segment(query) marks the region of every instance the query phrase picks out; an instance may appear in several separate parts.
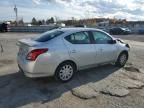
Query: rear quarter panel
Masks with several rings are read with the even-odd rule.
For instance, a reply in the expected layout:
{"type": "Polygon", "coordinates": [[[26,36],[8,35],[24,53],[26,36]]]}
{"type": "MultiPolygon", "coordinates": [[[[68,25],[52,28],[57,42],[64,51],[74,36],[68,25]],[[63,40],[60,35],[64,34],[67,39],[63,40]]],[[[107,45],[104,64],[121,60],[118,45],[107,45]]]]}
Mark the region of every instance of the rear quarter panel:
{"type": "Polygon", "coordinates": [[[46,47],[48,48],[48,52],[43,54],[39,56],[38,57],[36,61],[34,71],[40,72],[42,71],[44,73],[48,72],[50,75],[54,75],[55,71],[59,64],[66,60],[69,60],[69,55],[67,50],[65,46],[61,37],[57,37],[46,43],[44,43],[46,44],[41,46],[46,47]]]}

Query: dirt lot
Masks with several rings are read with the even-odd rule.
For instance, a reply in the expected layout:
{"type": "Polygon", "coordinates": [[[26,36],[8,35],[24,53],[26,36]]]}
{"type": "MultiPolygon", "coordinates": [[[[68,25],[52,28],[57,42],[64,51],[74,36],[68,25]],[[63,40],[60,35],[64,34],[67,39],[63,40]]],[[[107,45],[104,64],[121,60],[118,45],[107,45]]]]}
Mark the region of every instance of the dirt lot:
{"type": "Polygon", "coordinates": [[[125,36],[115,36],[123,38],[128,40],[125,41],[130,44],[131,48],[130,56],[129,60],[127,64],[124,68],[117,68],[111,65],[108,65],[87,70],[78,72],[72,81],[65,83],[61,83],[56,81],[52,78],[32,79],[27,78],[21,73],[17,71],[19,71],[17,67],[16,60],[16,54],[18,50],[16,45],[16,41],[21,38],[33,37],[38,34],[22,33],[0,33],[0,108],[13,108],[17,107],[30,108],[144,108],[144,42],[138,42],[144,40],[144,36],[137,36],[133,35],[125,36]],[[137,41],[131,41],[135,39],[137,41]]]}

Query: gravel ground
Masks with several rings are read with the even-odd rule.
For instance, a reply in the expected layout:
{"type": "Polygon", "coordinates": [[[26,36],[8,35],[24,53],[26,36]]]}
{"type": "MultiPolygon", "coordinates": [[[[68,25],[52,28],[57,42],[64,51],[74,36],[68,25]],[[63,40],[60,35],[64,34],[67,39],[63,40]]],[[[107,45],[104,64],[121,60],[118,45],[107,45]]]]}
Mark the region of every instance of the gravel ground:
{"type": "Polygon", "coordinates": [[[61,83],[56,81],[52,78],[31,79],[24,76],[23,73],[17,72],[19,71],[17,67],[16,60],[16,54],[18,50],[16,43],[18,39],[36,36],[38,34],[26,33],[0,33],[0,43],[2,47],[0,47],[0,108],[14,108],[18,107],[27,108],[143,108],[144,106],[144,47],[144,43],[139,41],[144,40],[143,35],[139,36],[130,35],[126,36],[114,36],[116,37],[120,37],[130,44],[131,48],[129,61],[124,68],[117,68],[111,65],[107,65],[86,70],[78,72],[72,81],[65,83],[61,83]]]}

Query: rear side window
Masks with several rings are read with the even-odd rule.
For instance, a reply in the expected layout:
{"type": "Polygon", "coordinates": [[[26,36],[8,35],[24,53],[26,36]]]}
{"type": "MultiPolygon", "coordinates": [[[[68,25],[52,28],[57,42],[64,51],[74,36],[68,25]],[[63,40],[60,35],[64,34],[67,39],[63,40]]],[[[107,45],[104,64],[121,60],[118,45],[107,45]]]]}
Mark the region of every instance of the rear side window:
{"type": "Polygon", "coordinates": [[[66,40],[73,44],[90,44],[90,38],[88,32],[77,32],[79,33],[75,33],[64,38],[66,39],[66,40]]]}
{"type": "Polygon", "coordinates": [[[45,42],[50,40],[64,33],[64,32],[56,30],[51,30],[42,34],[38,37],[33,40],[40,42],[45,42]]]}

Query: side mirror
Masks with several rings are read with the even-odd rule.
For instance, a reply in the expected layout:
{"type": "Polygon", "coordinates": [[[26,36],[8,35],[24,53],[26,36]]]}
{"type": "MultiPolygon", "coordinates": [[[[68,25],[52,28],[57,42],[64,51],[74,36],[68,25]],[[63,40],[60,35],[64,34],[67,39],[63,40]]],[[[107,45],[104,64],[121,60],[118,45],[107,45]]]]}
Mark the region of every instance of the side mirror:
{"type": "Polygon", "coordinates": [[[112,44],[116,44],[116,40],[109,40],[109,42],[107,43],[112,44]]]}

